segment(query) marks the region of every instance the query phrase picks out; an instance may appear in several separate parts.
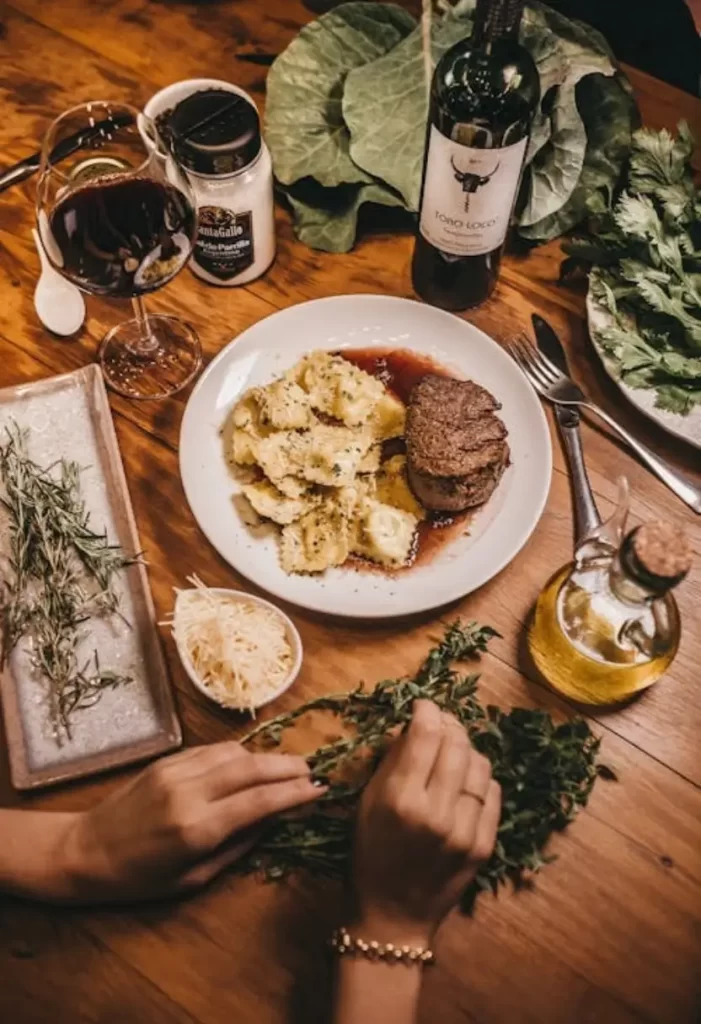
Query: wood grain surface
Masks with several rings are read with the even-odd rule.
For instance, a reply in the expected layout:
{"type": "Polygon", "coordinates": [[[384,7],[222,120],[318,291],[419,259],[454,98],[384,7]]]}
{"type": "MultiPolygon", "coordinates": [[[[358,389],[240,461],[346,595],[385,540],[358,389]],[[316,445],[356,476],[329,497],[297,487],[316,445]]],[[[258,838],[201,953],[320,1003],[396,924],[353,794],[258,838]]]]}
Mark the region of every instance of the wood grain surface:
{"type": "MultiPolygon", "coordinates": [[[[698,1019],[701,904],[701,562],[678,593],[684,624],[683,646],[667,678],[627,708],[595,715],[605,757],[621,775],[618,783],[599,783],[586,813],[551,845],[560,858],[539,877],[535,891],[483,900],[474,919],[452,918],[439,938],[439,966],[425,978],[421,1022],[499,1024],[688,1024],[698,1019]]],[[[323,942],[342,910],[338,888],[299,878],[279,887],[228,876],[189,901],[107,911],[64,911],[0,901],[0,1020],[5,1024],[310,1024],[327,1021],[331,968],[323,942]]],[[[52,117],[82,99],[111,97],[143,103],[158,87],[188,76],[211,75],[236,81],[264,103],[265,69],[235,59],[238,52],[278,53],[312,14],[299,0],[226,0],[196,3],[173,0],[17,0],[0,7],[0,154],[5,165],[35,150],[52,117]]],[[[212,291],[187,272],[149,301],[151,309],[184,314],[197,324],[208,360],[243,329],[281,308],[316,296],[368,292],[410,296],[410,235],[386,236],[373,222],[352,254],[337,256],[312,252],[293,240],[288,213],[278,209],[278,261],[264,278],[242,289],[212,291]]],[[[210,548],[187,509],[178,473],[176,444],[187,392],[164,403],[131,403],[113,396],[112,407],[159,617],[172,607],[172,588],[194,569],[212,585],[249,587],[210,548]]],[[[502,706],[531,703],[568,716],[574,711],[536,680],[524,655],[524,624],[541,585],[571,555],[572,531],[569,481],[554,428],[555,473],[546,513],[523,553],[496,579],[450,611],[494,625],[503,635],[483,662],[483,695],[502,706]]],[[[558,286],[560,246],[554,242],[523,257],[507,257],[495,296],[468,318],[501,342],[528,328],[531,311],[539,311],[559,331],[586,390],[659,452],[701,480],[700,453],[676,442],[627,405],[599,368],[587,337],[582,292],[558,286]]],[[[92,362],[102,333],[126,314],[121,304],[88,299],[88,321],[77,339],[63,342],[49,336],[37,321],[31,300],[39,263],[31,241],[33,181],[0,195],[0,387],[40,378],[92,362]]],[[[274,707],[277,712],[319,693],[341,690],[415,668],[439,626],[437,617],[369,626],[328,621],[288,608],[303,635],[306,657],[300,680],[274,707]]],[[[701,556],[701,523],[606,434],[586,424],[583,431],[587,461],[601,512],[609,511],[621,472],[631,479],[634,518],[661,517],[685,524],[697,556],[701,556]]],[[[163,636],[187,743],[193,744],[237,736],[244,724],[205,703],[185,678],[169,636],[163,636]]],[[[660,128],[686,117],[701,134],[701,103],[643,74],[630,71],[645,123],[660,128]]],[[[127,773],[21,800],[10,788],[4,746],[0,742],[0,804],[55,809],[88,807],[124,781],[127,773]]],[[[317,717],[299,732],[300,748],[317,746],[329,724],[317,717]]]]}

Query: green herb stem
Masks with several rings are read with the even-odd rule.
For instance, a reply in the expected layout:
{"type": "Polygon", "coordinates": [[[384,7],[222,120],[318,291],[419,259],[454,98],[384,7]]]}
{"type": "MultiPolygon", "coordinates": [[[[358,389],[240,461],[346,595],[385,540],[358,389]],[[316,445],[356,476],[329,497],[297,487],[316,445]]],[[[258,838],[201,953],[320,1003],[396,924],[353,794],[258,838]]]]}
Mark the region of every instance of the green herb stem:
{"type": "Polygon", "coordinates": [[[117,545],[110,544],[105,533],[93,531],[80,490],[80,466],[63,459],[43,469],[28,456],[26,446],[27,435],[13,422],[6,430],[6,442],[0,445],[0,474],[3,490],[0,501],[8,520],[10,536],[9,577],[3,582],[0,604],[2,643],[0,664],[4,664],[21,639],[26,639],[31,665],[47,683],[50,715],[57,741],[71,737],[71,717],[76,710],[94,705],[106,689],[129,683],[131,677],[100,669],[97,651],[87,664],[78,665],[78,646],[83,637],[81,627],[95,616],[121,615],[115,581],[118,573],[137,559],[126,558],[117,545]]]}
{"type": "Polygon", "coordinates": [[[261,870],[268,880],[276,880],[298,870],[335,878],[346,875],[352,848],[355,817],[359,800],[386,744],[411,718],[414,699],[429,699],[456,717],[467,729],[474,745],[491,760],[494,776],[503,788],[503,810],[495,852],[464,896],[463,907],[469,910],[480,891],[495,891],[508,880],[520,887],[553,858],[543,852],[552,832],[563,830],[587,802],[597,776],[616,778],[610,769],[596,763],[600,744],[582,718],[556,725],[545,710],[516,708],[507,713],[492,705],[484,707],[476,697],[478,674],[459,675],[453,665],[486,651],[489,640],[498,635],[492,628],[457,622],[448,626],[414,677],[380,682],[375,688],[317,698],[254,727],[242,742],[279,745],[285,732],[310,711],[327,710],[355,732],[320,747],[308,757],[313,776],[330,782],[329,792],[308,815],[279,818],[269,826],[258,845],[239,866],[240,871],[261,870]]]}

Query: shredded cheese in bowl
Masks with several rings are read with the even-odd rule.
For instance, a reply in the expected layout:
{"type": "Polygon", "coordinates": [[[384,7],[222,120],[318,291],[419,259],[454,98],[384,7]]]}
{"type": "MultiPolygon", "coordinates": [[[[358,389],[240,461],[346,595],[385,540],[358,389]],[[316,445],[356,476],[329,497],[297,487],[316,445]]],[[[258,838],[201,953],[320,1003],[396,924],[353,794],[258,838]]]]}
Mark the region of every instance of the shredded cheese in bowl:
{"type": "Polygon", "coordinates": [[[292,622],[275,606],[257,597],[236,591],[207,587],[193,577],[194,589],[176,591],[176,601],[170,625],[183,663],[194,684],[205,694],[226,708],[253,711],[278,696],[293,683],[301,664],[301,640],[292,622]]]}

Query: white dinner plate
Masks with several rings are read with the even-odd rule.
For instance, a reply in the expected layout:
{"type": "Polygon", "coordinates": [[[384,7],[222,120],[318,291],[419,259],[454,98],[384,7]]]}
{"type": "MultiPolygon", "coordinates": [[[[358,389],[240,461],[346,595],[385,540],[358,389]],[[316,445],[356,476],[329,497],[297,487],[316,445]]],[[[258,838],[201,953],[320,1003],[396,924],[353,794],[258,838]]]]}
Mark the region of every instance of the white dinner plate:
{"type": "Polygon", "coordinates": [[[233,568],[276,597],[317,612],[368,619],[416,613],[444,605],[480,587],[511,562],[529,538],[540,517],[548,495],[552,465],[550,435],[540,402],[516,364],[484,333],[458,317],[417,302],[394,297],[349,295],[306,302],[273,314],[242,333],[218,355],[203,374],[188,403],[180,432],[180,466],[183,486],[193,514],[208,539],[233,568]],[[235,500],[240,489],[226,461],[221,431],[234,404],[247,388],[271,383],[309,351],[370,347],[408,349],[427,355],[459,376],[469,377],[489,390],[502,404],[501,416],[508,430],[512,461],[490,501],[474,515],[468,530],[445,545],[430,563],[389,575],[338,567],[317,576],[287,576],[279,565],[276,527],[249,527],[241,516],[235,500]]]}
{"type": "Polygon", "coordinates": [[[621,376],[618,366],[606,351],[600,341],[600,333],[613,325],[613,316],[595,299],[590,285],[587,296],[586,305],[590,338],[606,372],[631,403],[670,433],[701,449],[701,405],[697,405],[688,415],[684,415],[661,409],[656,404],[657,397],[654,388],[633,388],[621,376]]]}

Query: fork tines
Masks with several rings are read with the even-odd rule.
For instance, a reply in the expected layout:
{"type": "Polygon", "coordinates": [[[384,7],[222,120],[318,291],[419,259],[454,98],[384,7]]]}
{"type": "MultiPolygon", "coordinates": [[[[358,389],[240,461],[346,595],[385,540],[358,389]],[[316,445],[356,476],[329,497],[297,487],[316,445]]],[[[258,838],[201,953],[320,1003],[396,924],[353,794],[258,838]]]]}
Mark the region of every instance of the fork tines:
{"type": "Polygon", "coordinates": [[[537,391],[543,394],[555,385],[569,382],[569,378],[564,375],[524,334],[506,344],[507,349],[537,391]]]}

